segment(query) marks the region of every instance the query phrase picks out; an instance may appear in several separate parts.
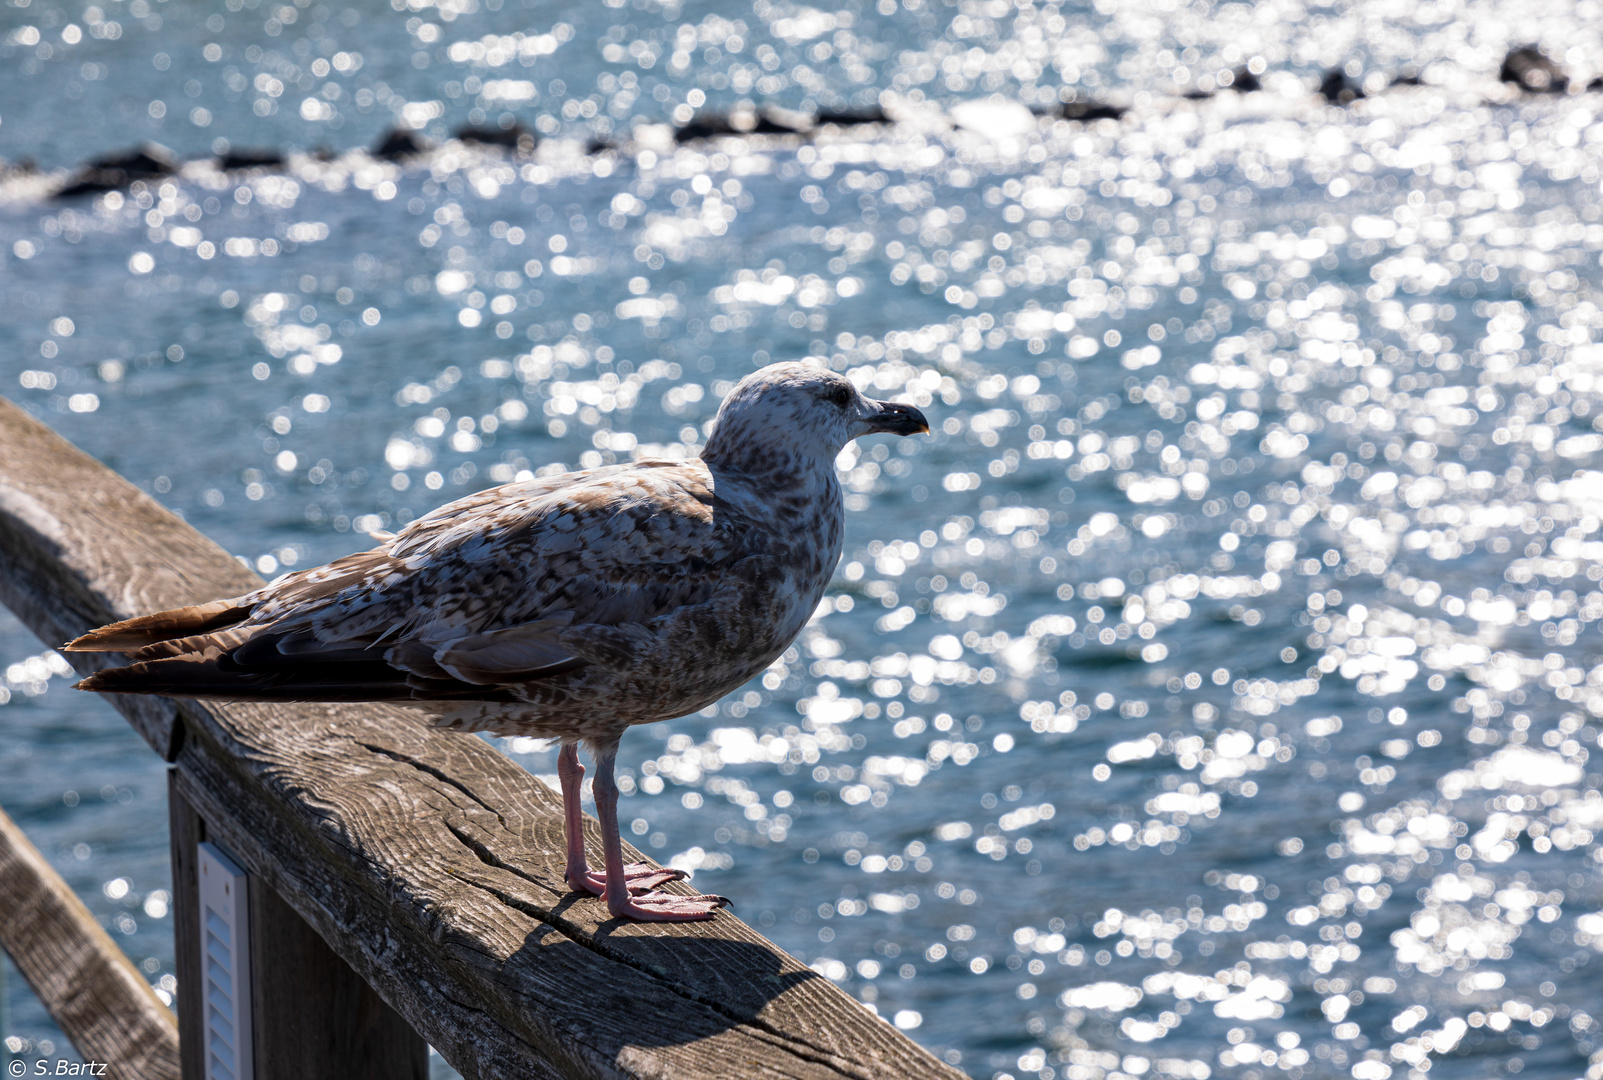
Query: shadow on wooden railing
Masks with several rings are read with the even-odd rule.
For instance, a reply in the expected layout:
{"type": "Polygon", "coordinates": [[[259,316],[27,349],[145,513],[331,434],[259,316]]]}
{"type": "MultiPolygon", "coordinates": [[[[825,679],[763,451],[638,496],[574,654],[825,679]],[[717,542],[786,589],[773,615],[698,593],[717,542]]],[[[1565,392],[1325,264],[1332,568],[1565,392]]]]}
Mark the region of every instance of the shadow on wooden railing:
{"type": "MultiPolygon", "coordinates": [[[[705,924],[653,925],[611,921],[602,903],[566,889],[560,800],[546,786],[477,738],[428,728],[404,710],[390,706],[217,704],[136,697],[109,698],[171,768],[170,776],[181,1052],[185,1080],[206,1076],[204,1032],[219,1033],[217,1016],[203,1015],[197,864],[203,840],[226,852],[244,870],[248,891],[251,1060],[241,1063],[240,1079],[425,1076],[428,1044],[467,1077],[851,1078],[960,1076],[829,982],[725,912],[705,924]]],[[[152,499],[9,402],[0,399],[0,599],[51,646],[111,620],[245,592],[260,579],[152,499]]],[[[114,654],[67,654],[82,671],[120,661],[114,654]]]]}

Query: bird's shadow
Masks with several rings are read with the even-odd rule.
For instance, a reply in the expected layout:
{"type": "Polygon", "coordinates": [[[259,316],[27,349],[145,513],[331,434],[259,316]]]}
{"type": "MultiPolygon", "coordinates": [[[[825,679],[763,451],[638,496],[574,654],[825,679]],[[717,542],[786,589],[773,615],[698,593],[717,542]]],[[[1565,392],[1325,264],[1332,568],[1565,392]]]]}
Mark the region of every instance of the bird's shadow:
{"type": "MultiPolygon", "coordinates": [[[[502,978],[515,983],[517,992],[538,998],[541,1012],[573,1013],[572,1022],[555,1016],[559,1026],[582,1034],[590,1050],[614,1056],[628,1047],[646,1048],[684,1045],[758,1020],[774,1001],[794,988],[824,977],[771,946],[713,933],[688,934],[641,932],[642,924],[615,918],[598,926],[589,941],[581,942],[546,923],[529,933],[522,947],[501,966],[502,978]],[[519,972],[531,974],[548,988],[533,987],[519,972]],[[555,981],[563,990],[554,996],[548,987],[555,981]]],[[[764,1028],[785,1027],[783,1019],[771,1012],[760,1021],[764,1028]]]]}

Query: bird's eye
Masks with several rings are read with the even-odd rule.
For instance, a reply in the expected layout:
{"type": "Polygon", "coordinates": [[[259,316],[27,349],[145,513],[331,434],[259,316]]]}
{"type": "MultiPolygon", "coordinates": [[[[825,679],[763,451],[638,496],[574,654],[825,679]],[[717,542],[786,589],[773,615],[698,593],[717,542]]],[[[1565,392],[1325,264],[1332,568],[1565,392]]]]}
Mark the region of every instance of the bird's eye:
{"type": "Polygon", "coordinates": [[[828,399],[834,404],[840,407],[844,407],[850,402],[852,395],[851,388],[843,384],[837,384],[828,392],[828,399]]]}

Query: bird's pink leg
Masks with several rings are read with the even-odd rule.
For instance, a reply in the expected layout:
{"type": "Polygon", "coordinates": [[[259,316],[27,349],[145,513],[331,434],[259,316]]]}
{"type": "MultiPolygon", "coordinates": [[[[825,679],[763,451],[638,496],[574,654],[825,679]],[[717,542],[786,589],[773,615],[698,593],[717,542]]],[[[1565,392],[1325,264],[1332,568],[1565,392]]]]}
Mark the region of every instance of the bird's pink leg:
{"type": "Polygon", "coordinates": [[[572,889],[599,894],[600,890],[593,888],[590,879],[592,875],[587,865],[582,824],[581,789],[585,769],[578,759],[576,744],[565,744],[561,747],[557,767],[563,798],[567,852],[566,881],[572,889]]]}
{"type": "MultiPolygon", "coordinates": [[[[597,896],[605,895],[607,877],[589,870],[585,851],[581,799],[582,782],[585,770],[578,758],[576,743],[562,746],[558,761],[558,773],[563,796],[567,853],[565,880],[571,888],[597,896]]],[[[630,891],[647,891],[670,881],[682,879],[686,876],[681,870],[652,867],[645,863],[634,863],[624,867],[624,878],[630,891]]]]}
{"type": "Polygon", "coordinates": [[[694,921],[710,919],[718,909],[730,904],[726,898],[714,895],[685,896],[656,892],[635,893],[622,858],[622,843],[618,827],[617,808],[618,791],[614,777],[614,763],[618,743],[614,741],[597,749],[594,791],[603,837],[607,874],[604,894],[609,911],[614,917],[650,921],[694,921]]]}

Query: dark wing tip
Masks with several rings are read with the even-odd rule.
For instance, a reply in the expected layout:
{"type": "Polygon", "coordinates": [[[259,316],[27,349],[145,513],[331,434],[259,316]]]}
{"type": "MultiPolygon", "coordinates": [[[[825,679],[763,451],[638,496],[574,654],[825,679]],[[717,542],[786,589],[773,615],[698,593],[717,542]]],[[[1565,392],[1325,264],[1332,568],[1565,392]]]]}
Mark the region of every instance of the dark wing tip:
{"type": "Polygon", "coordinates": [[[122,667],[109,667],[85,676],[73,685],[74,689],[87,692],[106,693],[152,693],[140,684],[146,680],[150,664],[136,664],[122,667]]]}

